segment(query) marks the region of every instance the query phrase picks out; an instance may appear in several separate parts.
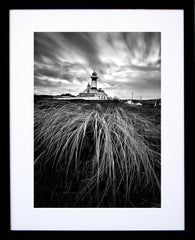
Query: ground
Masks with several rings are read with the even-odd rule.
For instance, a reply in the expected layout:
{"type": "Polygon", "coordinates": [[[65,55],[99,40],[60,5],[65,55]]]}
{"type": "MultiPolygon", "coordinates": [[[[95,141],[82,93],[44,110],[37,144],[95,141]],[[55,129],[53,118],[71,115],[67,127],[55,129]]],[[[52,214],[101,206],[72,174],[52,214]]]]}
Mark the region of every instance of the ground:
{"type": "Polygon", "coordinates": [[[34,129],[35,133],[34,146],[35,157],[34,174],[34,207],[160,207],[160,181],[161,172],[160,161],[160,138],[160,129],[161,111],[160,107],[129,105],[123,102],[117,100],[113,101],[87,101],[77,100],[73,101],[55,100],[48,98],[35,98],[35,108],[34,129]]]}

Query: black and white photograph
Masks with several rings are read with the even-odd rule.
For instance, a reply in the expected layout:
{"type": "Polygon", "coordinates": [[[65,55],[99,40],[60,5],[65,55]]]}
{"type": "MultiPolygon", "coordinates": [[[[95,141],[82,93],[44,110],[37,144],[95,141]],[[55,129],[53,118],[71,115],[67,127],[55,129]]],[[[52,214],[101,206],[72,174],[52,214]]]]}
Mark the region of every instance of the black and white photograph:
{"type": "Polygon", "coordinates": [[[161,32],[34,32],[34,208],[161,208],[161,203],[161,32]]]}
{"type": "Polygon", "coordinates": [[[185,230],[185,195],[184,126],[184,79],[188,79],[184,66],[190,67],[184,46],[189,47],[184,29],[184,9],[140,9],[114,10],[87,9],[75,10],[56,9],[35,11],[36,10],[11,10],[10,15],[10,179],[10,206],[11,210],[10,221],[11,230],[17,231],[154,231],[185,230]]]}

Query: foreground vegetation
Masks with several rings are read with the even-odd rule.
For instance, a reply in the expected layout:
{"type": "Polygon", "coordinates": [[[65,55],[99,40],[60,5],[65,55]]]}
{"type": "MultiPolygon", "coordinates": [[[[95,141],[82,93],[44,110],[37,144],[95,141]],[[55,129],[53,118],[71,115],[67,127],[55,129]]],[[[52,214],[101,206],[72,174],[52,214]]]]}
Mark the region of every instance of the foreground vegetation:
{"type": "Polygon", "coordinates": [[[34,123],[34,193],[35,207],[160,207],[160,108],[145,108],[141,106],[130,106],[124,103],[117,102],[75,102],[47,100],[40,100],[35,102],[34,123]]]}

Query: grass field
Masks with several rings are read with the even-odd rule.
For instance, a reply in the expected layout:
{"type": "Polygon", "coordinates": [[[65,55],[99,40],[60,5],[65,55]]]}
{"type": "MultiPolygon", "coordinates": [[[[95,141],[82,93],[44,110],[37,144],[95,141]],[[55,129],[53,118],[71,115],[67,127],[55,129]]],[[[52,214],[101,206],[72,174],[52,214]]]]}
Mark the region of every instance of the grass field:
{"type": "Polygon", "coordinates": [[[34,116],[34,207],[160,207],[161,186],[161,130],[160,125],[161,113],[160,108],[137,106],[132,106],[125,103],[113,101],[106,102],[90,101],[62,101],[50,99],[41,99],[35,99],[34,116]]]}

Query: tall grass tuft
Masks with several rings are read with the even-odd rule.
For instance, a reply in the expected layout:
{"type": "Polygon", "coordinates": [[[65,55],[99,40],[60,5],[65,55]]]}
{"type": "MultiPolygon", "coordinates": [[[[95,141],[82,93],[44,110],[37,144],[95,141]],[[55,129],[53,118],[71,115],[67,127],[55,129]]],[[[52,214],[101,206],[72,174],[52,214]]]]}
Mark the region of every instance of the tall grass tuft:
{"type": "Polygon", "coordinates": [[[92,106],[88,104],[73,104],[69,103],[61,107],[44,109],[35,106],[34,131],[34,137],[35,157],[34,161],[35,169],[35,206],[56,207],[56,206],[69,207],[124,207],[153,206],[160,203],[160,128],[156,126],[149,120],[145,117],[121,107],[106,107],[99,104],[92,106]]]}

